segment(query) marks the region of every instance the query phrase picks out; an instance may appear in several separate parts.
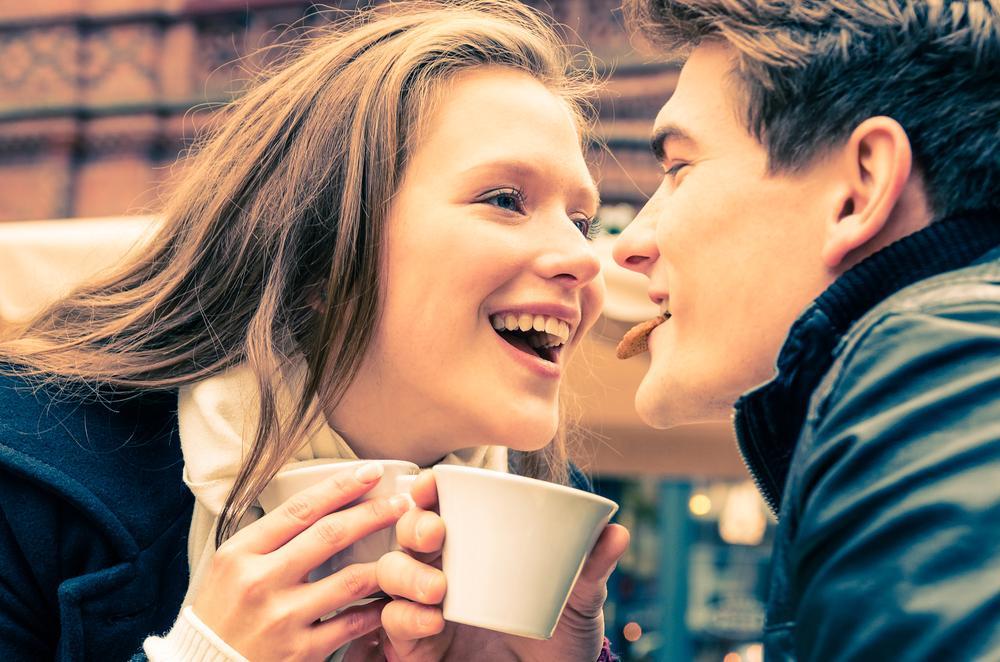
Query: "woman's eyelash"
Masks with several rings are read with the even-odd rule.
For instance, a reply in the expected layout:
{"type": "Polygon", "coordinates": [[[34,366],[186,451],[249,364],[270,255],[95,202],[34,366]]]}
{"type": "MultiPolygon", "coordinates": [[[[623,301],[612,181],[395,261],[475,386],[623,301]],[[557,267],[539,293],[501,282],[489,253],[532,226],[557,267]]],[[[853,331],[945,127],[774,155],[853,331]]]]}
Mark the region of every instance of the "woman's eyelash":
{"type": "Polygon", "coordinates": [[[520,213],[524,213],[526,206],[526,202],[523,192],[515,188],[511,187],[497,190],[490,192],[482,201],[506,210],[520,213]]]}
{"type": "MultiPolygon", "coordinates": [[[[501,209],[518,213],[526,213],[526,201],[523,193],[518,189],[511,187],[492,191],[479,201],[487,204],[491,204],[501,209]]],[[[601,226],[600,220],[595,217],[572,219],[573,224],[577,226],[586,239],[593,240],[600,234],[601,226]],[[584,223],[586,227],[579,227],[580,223],[584,223]]]]}
{"type": "Polygon", "coordinates": [[[600,235],[601,229],[601,220],[597,217],[590,217],[592,218],[574,219],[574,224],[582,222],[587,224],[586,228],[581,228],[580,230],[587,240],[591,241],[595,239],[600,235]]]}
{"type": "Polygon", "coordinates": [[[664,174],[671,177],[675,177],[679,172],[682,168],[688,165],[687,163],[680,162],[672,165],[668,167],[664,166],[662,167],[664,174]]]}

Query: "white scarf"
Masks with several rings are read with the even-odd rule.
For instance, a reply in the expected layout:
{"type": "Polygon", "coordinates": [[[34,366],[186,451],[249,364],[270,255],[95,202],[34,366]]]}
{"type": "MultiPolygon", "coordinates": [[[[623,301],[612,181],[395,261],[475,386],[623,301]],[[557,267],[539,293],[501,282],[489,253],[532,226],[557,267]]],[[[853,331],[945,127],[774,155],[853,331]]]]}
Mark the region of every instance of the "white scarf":
{"type": "MultiPolygon", "coordinates": [[[[179,432],[184,461],[183,478],[196,499],[188,540],[190,579],[184,605],[190,604],[202,581],[215,551],[215,536],[221,511],[257,429],[260,401],[256,378],[247,365],[241,364],[222,373],[180,389],[178,406],[179,432]]],[[[357,460],[357,456],[342,437],[320,416],[303,444],[282,469],[340,461],[357,460]]],[[[444,458],[441,463],[480,467],[507,472],[507,449],[502,446],[480,446],[455,451],[444,458]]],[[[275,385],[276,405],[280,416],[285,416],[297,407],[296,393],[300,393],[306,371],[304,361],[288,368],[275,385]]],[[[240,529],[261,517],[263,512],[255,506],[239,522],[240,529]]]]}

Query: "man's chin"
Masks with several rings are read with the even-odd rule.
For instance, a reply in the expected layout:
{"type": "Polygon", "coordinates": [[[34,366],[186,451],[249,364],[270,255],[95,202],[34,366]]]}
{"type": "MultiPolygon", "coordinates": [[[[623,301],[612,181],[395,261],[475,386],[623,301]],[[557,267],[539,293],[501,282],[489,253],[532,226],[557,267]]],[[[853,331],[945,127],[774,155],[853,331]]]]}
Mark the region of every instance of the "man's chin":
{"type": "Polygon", "coordinates": [[[649,388],[647,384],[643,383],[635,395],[634,403],[637,414],[644,424],[657,429],[665,429],[684,424],[683,420],[677,421],[676,413],[667,398],[649,388]]]}
{"type": "Polygon", "coordinates": [[[676,385],[672,385],[644,380],[636,393],[634,403],[637,414],[644,424],[656,429],[667,429],[690,424],[729,420],[731,413],[731,404],[718,398],[696,396],[681,389],[676,385]]]}

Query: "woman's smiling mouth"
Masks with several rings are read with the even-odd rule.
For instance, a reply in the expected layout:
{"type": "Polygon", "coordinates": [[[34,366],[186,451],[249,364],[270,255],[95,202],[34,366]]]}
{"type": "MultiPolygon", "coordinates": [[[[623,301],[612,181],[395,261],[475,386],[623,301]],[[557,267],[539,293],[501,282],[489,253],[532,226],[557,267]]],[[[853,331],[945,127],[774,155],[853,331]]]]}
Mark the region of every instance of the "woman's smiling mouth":
{"type": "Polygon", "coordinates": [[[491,325],[501,339],[520,352],[532,357],[537,357],[551,364],[557,364],[562,347],[570,340],[571,324],[554,316],[527,313],[507,312],[490,315],[491,325]]]}

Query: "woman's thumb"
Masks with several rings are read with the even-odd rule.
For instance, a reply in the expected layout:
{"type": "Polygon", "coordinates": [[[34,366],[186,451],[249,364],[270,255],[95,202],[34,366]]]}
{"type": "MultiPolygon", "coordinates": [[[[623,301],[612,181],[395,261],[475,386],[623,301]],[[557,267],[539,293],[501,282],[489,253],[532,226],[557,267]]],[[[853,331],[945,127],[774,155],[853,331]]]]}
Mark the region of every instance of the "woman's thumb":
{"type": "Polygon", "coordinates": [[[596,615],[601,609],[606,598],[606,582],[628,547],[630,537],[627,528],[617,524],[609,524],[600,535],[584,565],[569,602],[576,611],[589,615],[596,615]]]}

